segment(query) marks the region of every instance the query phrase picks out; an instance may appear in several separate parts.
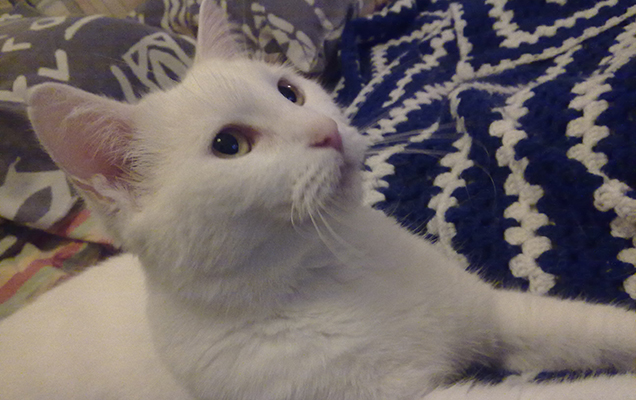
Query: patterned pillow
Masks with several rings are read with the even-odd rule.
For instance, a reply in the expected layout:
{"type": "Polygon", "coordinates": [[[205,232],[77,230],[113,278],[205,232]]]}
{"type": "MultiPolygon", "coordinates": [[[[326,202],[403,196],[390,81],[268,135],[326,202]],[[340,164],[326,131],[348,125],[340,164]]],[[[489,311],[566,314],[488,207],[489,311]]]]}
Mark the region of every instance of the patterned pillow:
{"type": "Polygon", "coordinates": [[[104,246],[92,243],[108,243],[108,239],[82,209],[77,197],[65,178],[39,146],[30,128],[23,100],[26,88],[45,81],[63,82],[96,93],[123,100],[133,101],[142,93],[172,85],[175,79],[183,75],[190,64],[194,48],[192,40],[132,21],[97,16],[32,18],[13,15],[0,16],[0,72],[0,216],[4,219],[0,227],[0,317],[8,315],[25,301],[82,267],[90,264],[108,251],[104,246]]]}
{"type": "MultiPolygon", "coordinates": [[[[335,61],[338,40],[348,17],[355,17],[360,14],[364,1],[350,0],[341,1],[337,0],[292,1],[276,0],[219,0],[220,5],[226,10],[231,20],[236,24],[246,40],[251,52],[258,54],[277,55],[290,62],[303,73],[323,73],[329,64],[330,69],[335,61]]],[[[131,17],[147,25],[163,28],[168,31],[194,36],[196,32],[198,7],[196,0],[184,0],[176,2],[168,2],[156,0],[149,0],[132,13],[131,17]]]]}

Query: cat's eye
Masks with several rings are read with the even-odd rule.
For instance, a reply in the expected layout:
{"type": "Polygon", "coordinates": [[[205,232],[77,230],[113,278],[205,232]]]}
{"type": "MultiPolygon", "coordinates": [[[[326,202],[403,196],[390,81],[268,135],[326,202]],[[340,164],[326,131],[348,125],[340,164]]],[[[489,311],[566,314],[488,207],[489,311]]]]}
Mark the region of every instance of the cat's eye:
{"type": "Polygon", "coordinates": [[[214,138],[211,145],[212,154],[222,158],[230,158],[243,156],[251,151],[252,146],[247,135],[238,128],[234,127],[227,127],[220,131],[214,138]]]}
{"type": "Polygon", "coordinates": [[[303,95],[301,91],[295,86],[286,80],[282,78],[278,83],[278,91],[287,99],[293,103],[300,105],[303,105],[305,100],[303,95]]]}

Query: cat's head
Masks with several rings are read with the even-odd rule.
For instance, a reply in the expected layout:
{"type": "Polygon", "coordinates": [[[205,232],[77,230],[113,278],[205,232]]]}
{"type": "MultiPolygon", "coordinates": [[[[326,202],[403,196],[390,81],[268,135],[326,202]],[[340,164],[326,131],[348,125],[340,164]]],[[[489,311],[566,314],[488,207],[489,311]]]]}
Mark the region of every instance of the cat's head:
{"type": "Polygon", "coordinates": [[[28,96],[28,112],[37,136],[53,159],[71,178],[95,212],[102,217],[116,239],[126,241],[126,227],[137,222],[146,229],[175,229],[179,226],[200,225],[226,224],[229,219],[239,219],[243,216],[286,224],[303,224],[327,208],[347,208],[360,202],[360,170],[366,142],[346,121],[327,93],[317,84],[298,75],[290,68],[251,60],[243,55],[222,12],[209,2],[204,2],[201,9],[196,59],[192,68],[182,82],[169,90],[150,94],[134,105],[121,103],[60,84],[46,84],[33,87],[28,96]]]}

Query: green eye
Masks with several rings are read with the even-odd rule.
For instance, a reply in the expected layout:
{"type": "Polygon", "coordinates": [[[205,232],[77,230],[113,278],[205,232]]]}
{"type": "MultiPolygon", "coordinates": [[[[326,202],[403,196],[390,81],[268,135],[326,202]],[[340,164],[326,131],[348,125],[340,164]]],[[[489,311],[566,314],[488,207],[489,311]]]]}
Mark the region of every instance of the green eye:
{"type": "Polygon", "coordinates": [[[216,135],[212,141],[211,148],[213,154],[221,158],[231,158],[243,156],[251,151],[251,144],[246,135],[236,128],[225,128],[216,135]]]}
{"type": "Polygon", "coordinates": [[[285,79],[281,79],[278,83],[278,91],[287,99],[293,103],[300,105],[304,105],[304,97],[300,90],[292,84],[285,79]]]}

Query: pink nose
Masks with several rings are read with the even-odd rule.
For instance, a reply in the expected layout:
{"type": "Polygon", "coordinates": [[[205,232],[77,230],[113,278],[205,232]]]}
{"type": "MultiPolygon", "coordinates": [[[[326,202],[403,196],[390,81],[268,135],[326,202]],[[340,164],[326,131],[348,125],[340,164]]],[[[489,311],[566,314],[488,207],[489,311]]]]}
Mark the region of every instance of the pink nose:
{"type": "Polygon", "coordinates": [[[331,133],[312,143],[311,147],[317,147],[321,148],[322,147],[326,148],[329,147],[334,149],[342,153],[343,148],[343,144],[341,136],[338,131],[331,133]]]}
{"type": "Polygon", "coordinates": [[[311,147],[322,148],[332,148],[340,152],[344,151],[343,150],[343,145],[342,138],[339,132],[338,127],[335,121],[330,119],[327,121],[323,121],[324,125],[321,126],[320,129],[316,129],[314,135],[310,144],[311,147]]]}

